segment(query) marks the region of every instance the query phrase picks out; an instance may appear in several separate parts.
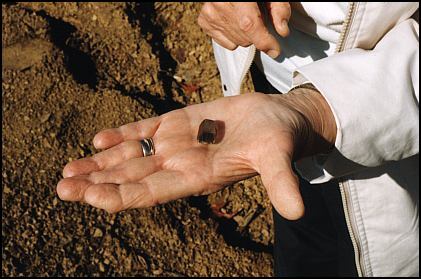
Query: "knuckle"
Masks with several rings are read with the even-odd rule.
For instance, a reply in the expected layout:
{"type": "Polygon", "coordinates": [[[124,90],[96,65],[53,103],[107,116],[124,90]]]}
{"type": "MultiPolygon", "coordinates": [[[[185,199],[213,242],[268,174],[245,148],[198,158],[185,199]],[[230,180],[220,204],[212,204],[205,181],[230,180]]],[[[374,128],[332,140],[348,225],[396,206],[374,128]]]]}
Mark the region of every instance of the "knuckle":
{"type": "Polygon", "coordinates": [[[130,148],[132,145],[132,143],[127,141],[125,141],[121,143],[119,147],[119,152],[124,160],[128,159],[130,148]]]}
{"type": "Polygon", "coordinates": [[[238,44],[243,47],[247,47],[251,45],[251,43],[247,41],[242,41],[238,44]]]}
{"type": "Polygon", "coordinates": [[[101,177],[100,172],[94,171],[89,174],[88,178],[93,184],[97,184],[101,183],[101,177]]]}
{"type": "Polygon", "coordinates": [[[120,143],[119,147],[119,151],[123,152],[128,149],[130,148],[130,143],[127,141],[122,141],[124,142],[120,143]]]}
{"type": "Polygon", "coordinates": [[[263,42],[259,40],[260,41],[256,41],[254,44],[257,49],[263,51],[267,49],[267,43],[265,42],[263,42]]]}
{"type": "Polygon", "coordinates": [[[270,33],[267,32],[263,34],[262,33],[259,39],[254,42],[255,45],[257,49],[261,50],[265,50],[269,48],[270,48],[271,44],[273,44],[272,39],[270,33]]]}
{"type": "Polygon", "coordinates": [[[287,20],[288,19],[291,17],[292,12],[290,8],[291,7],[288,7],[284,9],[284,16],[287,20]]]}
{"type": "Polygon", "coordinates": [[[220,9],[224,9],[228,7],[229,7],[229,3],[227,2],[211,2],[212,5],[216,8],[220,9]]]}
{"type": "Polygon", "coordinates": [[[168,151],[168,146],[169,146],[166,140],[159,140],[159,137],[157,140],[157,137],[153,137],[154,147],[155,151],[155,155],[158,155],[164,153],[168,151]]]}
{"type": "Polygon", "coordinates": [[[272,8],[275,12],[276,13],[280,16],[287,19],[291,16],[292,11],[291,10],[290,4],[287,2],[280,2],[282,3],[277,3],[277,5],[274,5],[272,8]]]}
{"type": "Polygon", "coordinates": [[[145,182],[145,184],[144,186],[147,193],[148,201],[146,202],[145,203],[142,207],[152,207],[160,204],[160,202],[156,194],[153,190],[153,185],[149,182],[145,182]]]}
{"type": "Polygon", "coordinates": [[[285,8],[290,9],[290,3],[288,2],[279,2],[279,4],[280,6],[285,8]]]}
{"type": "Polygon", "coordinates": [[[240,30],[244,31],[245,32],[250,32],[254,30],[255,24],[253,20],[249,16],[245,16],[240,19],[239,26],[240,30]]]}
{"type": "Polygon", "coordinates": [[[224,43],[220,43],[220,45],[227,49],[232,51],[236,49],[238,46],[239,45],[234,44],[224,43]]]}
{"type": "Polygon", "coordinates": [[[169,111],[171,112],[168,112],[159,116],[161,125],[172,120],[174,113],[174,111],[169,111]]]}
{"type": "Polygon", "coordinates": [[[209,19],[213,18],[213,14],[214,14],[212,5],[213,4],[208,2],[204,4],[201,10],[200,15],[203,18],[209,19]]]}
{"type": "Polygon", "coordinates": [[[198,19],[197,17],[197,22],[200,27],[204,29],[207,27],[207,21],[205,17],[204,18],[203,14],[199,14],[198,19]]]}
{"type": "Polygon", "coordinates": [[[167,159],[162,159],[161,165],[163,169],[176,169],[176,164],[174,164],[174,160],[170,158],[165,158],[167,159]]]}

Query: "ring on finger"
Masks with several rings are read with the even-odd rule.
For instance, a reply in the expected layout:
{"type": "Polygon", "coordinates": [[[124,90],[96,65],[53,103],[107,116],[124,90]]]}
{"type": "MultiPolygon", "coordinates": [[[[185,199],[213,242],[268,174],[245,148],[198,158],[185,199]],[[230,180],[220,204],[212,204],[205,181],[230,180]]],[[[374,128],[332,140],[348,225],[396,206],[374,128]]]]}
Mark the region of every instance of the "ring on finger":
{"type": "Polygon", "coordinates": [[[155,148],[154,143],[152,138],[144,138],[146,139],[142,139],[140,142],[144,156],[145,157],[150,156],[155,154],[155,148]]]}

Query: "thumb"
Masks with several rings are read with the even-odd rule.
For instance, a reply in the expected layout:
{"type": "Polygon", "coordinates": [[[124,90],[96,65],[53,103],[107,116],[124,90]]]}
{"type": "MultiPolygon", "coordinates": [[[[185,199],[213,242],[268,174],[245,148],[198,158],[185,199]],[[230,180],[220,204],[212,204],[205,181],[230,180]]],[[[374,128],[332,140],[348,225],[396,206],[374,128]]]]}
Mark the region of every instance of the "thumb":
{"type": "Polygon", "coordinates": [[[273,156],[270,156],[261,164],[260,171],[262,181],[267,191],[269,198],[277,212],[285,218],[291,220],[295,220],[301,218],[304,214],[304,205],[299,188],[299,182],[298,178],[294,173],[291,166],[291,156],[285,155],[273,156]]]}
{"type": "Polygon", "coordinates": [[[269,55],[270,57],[275,58],[280,54],[281,50],[280,46],[278,42],[274,36],[269,32],[263,21],[259,7],[256,2],[246,2],[244,3],[240,3],[235,6],[237,14],[240,15],[239,20],[239,25],[240,29],[247,37],[251,43],[253,43],[257,49],[262,51],[269,55]]]}
{"type": "Polygon", "coordinates": [[[289,3],[287,2],[267,2],[266,5],[268,11],[269,17],[278,34],[284,37],[288,36],[290,31],[289,32],[288,22],[291,16],[291,8],[289,3]]]}

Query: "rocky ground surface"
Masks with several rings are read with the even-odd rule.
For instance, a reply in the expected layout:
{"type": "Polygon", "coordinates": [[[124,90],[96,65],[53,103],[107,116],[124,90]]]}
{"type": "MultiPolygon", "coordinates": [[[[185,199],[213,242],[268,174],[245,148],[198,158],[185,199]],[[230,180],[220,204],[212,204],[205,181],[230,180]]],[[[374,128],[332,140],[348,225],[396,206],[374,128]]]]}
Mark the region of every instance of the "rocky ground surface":
{"type": "MultiPolygon", "coordinates": [[[[272,276],[272,256],[273,234],[271,206],[258,178],[249,179],[208,196],[182,199],[152,208],[134,210],[113,214],[82,204],[61,201],[54,190],[66,162],[96,153],[91,140],[99,130],[158,115],[182,107],[215,99],[222,96],[217,68],[214,60],[209,37],[202,32],[196,22],[201,7],[199,3],[27,3],[2,4],[2,242],[2,276],[238,276],[272,276]],[[214,214],[215,208],[224,214],[214,214]]],[[[251,89],[250,80],[246,79],[245,89],[251,89]]]]}

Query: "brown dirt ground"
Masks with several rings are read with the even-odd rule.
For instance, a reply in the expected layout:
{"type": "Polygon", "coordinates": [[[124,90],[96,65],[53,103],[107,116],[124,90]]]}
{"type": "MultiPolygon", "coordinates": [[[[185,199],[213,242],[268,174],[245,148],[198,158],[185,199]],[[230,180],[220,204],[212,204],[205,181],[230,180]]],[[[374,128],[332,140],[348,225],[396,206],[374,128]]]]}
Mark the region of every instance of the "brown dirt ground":
{"type": "MultiPolygon", "coordinates": [[[[271,276],[273,235],[271,206],[258,178],[249,179],[208,196],[182,199],[152,208],[134,210],[113,214],[86,205],[61,201],[55,191],[63,166],[69,161],[96,153],[91,140],[99,130],[154,116],[181,107],[221,97],[220,81],[209,38],[200,29],[196,22],[201,3],[171,3],[139,4],[122,2],[118,3],[18,3],[2,4],[2,261],[2,276],[231,276],[271,276]],[[233,219],[214,216],[210,205],[224,203],[222,210],[228,213],[239,211],[233,219]]],[[[252,89],[248,78],[244,89],[252,89]]]]}

